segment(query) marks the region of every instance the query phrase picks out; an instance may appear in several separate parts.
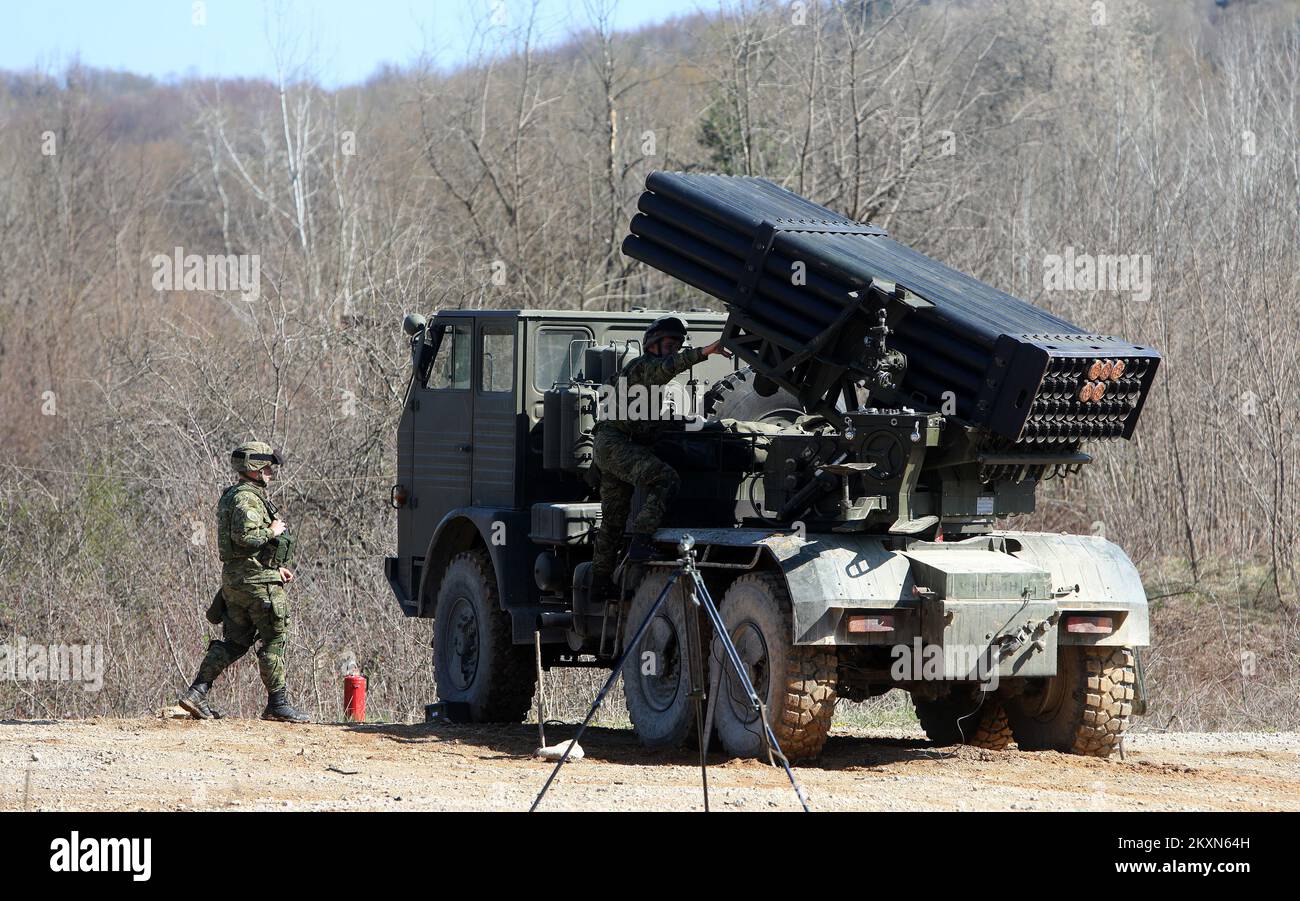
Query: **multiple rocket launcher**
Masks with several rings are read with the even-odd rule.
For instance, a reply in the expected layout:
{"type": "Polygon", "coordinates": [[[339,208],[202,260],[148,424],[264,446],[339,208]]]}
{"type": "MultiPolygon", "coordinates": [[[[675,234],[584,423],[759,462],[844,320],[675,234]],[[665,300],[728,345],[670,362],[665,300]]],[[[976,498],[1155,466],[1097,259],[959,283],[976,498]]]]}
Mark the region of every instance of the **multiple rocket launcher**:
{"type": "Polygon", "coordinates": [[[1017,445],[1062,452],[1085,441],[1131,436],[1161,358],[1155,350],[1116,338],[1089,334],[1075,325],[953,269],[889,238],[883,229],[853,221],[761,178],[656,172],[648,178],[622,252],[724,301],[729,314],[722,341],[766,379],[792,393],[811,410],[831,398],[845,379],[868,377],[866,345],[883,308],[891,331],[887,345],[907,357],[897,395],[922,407],[953,409],[957,417],[1017,445]]]}

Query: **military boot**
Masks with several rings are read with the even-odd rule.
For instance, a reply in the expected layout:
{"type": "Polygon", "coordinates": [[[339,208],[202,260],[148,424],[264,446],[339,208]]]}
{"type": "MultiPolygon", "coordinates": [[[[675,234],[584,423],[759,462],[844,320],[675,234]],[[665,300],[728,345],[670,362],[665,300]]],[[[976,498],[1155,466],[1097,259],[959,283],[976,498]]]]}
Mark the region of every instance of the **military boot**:
{"type": "Polygon", "coordinates": [[[613,581],[620,586],[626,584],[626,578],[629,567],[634,567],[661,557],[647,534],[632,534],[629,539],[628,549],[613,574],[613,581]]]}
{"type": "Polygon", "coordinates": [[[194,719],[210,719],[219,716],[207,704],[205,697],[210,687],[210,683],[194,682],[178,702],[179,706],[186,710],[194,719]]]}
{"type": "Polygon", "coordinates": [[[262,715],[262,719],[267,720],[295,723],[307,723],[311,720],[305,715],[295,709],[287,700],[285,690],[281,689],[270,693],[268,697],[268,704],[262,715]]]}

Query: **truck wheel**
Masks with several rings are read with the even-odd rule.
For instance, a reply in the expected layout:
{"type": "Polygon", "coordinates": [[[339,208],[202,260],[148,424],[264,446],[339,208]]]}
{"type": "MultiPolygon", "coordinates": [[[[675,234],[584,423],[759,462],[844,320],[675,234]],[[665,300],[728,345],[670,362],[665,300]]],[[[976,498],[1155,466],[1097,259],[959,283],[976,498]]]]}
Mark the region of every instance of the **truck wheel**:
{"type": "MultiPolygon", "coordinates": [[[[737,579],[725,594],[719,611],[754,687],[766,707],[769,722],[785,755],[792,761],[818,757],[827,739],[836,700],[837,659],[834,647],[793,645],[792,616],[788,593],[780,577],[770,573],[751,573],[737,579]]],[[[736,757],[766,757],[766,743],[758,713],[752,709],[747,695],[720,641],[715,638],[709,664],[724,667],[715,704],[714,723],[726,753],[736,757]]]]}
{"type": "Polygon", "coordinates": [[[1057,676],[1035,681],[1021,694],[1008,699],[1006,706],[1015,740],[1022,750],[1052,750],[1108,758],[1116,749],[1132,712],[1135,679],[1134,654],[1130,648],[1066,646],[1060,649],[1057,676]]]}
{"type": "Polygon", "coordinates": [[[484,550],[471,550],[454,556],[447,567],[438,594],[435,612],[433,664],[438,698],[467,704],[472,722],[522,722],[530,707],[536,679],[530,647],[513,645],[511,615],[500,609],[496,581],[490,558],[484,550]]]}
{"type": "MultiPolygon", "coordinates": [[[[685,620],[679,579],[651,622],[637,647],[628,655],[623,667],[624,695],[629,716],[639,740],[648,748],[680,747],[695,741],[696,705],[688,696],[690,687],[685,654],[685,620]]],[[[669,578],[669,573],[653,572],[642,580],[635,593],[626,619],[624,641],[628,643],[657,600],[669,578]]],[[[707,634],[702,627],[702,642],[707,641],[707,634]]]]}
{"type": "Polygon", "coordinates": [[[929,701],[912,697],[918,718],[928,738],[940,747],[962,744],[990,750],[1004,750],[1009,746],[1013,738],[1005,710],[1000,700],[977,690],[972,693],[957,691],[942,699],[929,701]]]}

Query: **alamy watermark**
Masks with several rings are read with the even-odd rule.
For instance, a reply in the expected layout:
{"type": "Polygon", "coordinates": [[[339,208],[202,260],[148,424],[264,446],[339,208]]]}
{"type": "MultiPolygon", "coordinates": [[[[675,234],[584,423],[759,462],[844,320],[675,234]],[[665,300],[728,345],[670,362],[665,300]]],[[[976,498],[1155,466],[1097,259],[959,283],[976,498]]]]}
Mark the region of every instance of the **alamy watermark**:
{"type": "Polygon", "coordinates": [[[890,672],[892,680],[903,682],[944,681],[977,681],[986,692],[996,690],[999,684],[998,664],[988,645],[953,643],[941,645],[924,643],[918,636],[911,644],[893,645],[890,650],[892,661],[890,672]]]}
{"type": "Polygon", "coordinates": [[[115,872],[130,873],[134,882],[145,882],[151,879],[152,838],[106,838],[82,837],[78,831],[72,831],[68,838],[56,838],[50,844],[51,855],[49,865],[52,872],[115,872]]]}
{"type": "Polygon", "coordinates": [[[256,254],[186,254],[182,246],[176,246],[171,254],[155,254],[150,262],[153,273],[151,284],[155,291],[202,291],[213,292],[238,290],[245,301],[256,301],[260,296],[260,256],[256,254]]]}
{"type": "Polygon", "coordinates": [[[1043,257],[1043,286],[1045,290],[1084,291],[1132,293],[1134,300],[1146,302],[1151,297],[1153,264],[1150,254],[1107,254],[1095,255],[1077,252],[1073,246],[1066,246],[1064,254],[1050,254],[1043,257]]]}
{"type": "Polygon", "coordinates": [[[696,384],[684,384],[674,381],[661,385],[628,384],[626,377],[620,376],[614,384],[604,384],[599,387],[595,414],[598,421],[605,420],[632,422],[651,422],[682,421],[686,431],[698,431],[705,424],[701,401],[706,389],[696,384]]]}
{"type": "Polygon", "coordinates": [[[49,645],[31,642],[20,636],[12,643],[0,643],[0,681],[21,681],[79,682],[87,693],[102,690],[104,678],[104,654],[102,645],[60,644],[49,645]]]}

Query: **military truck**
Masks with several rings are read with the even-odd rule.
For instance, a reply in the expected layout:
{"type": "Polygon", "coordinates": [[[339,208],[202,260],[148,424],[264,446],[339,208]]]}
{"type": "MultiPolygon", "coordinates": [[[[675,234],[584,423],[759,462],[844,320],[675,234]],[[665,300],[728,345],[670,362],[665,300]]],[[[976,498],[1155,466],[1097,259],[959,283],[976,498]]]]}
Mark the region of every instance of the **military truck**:
{"type": "MultiPolygon", "coordinates": [[[[936,742],[1110,756],[1141,700],[1138,651],[1149,644],[1147,600],[1136,568],[1121,549],[1101,536],[1007,530],[1006,518],[1033,512],[1039,482],[1073,476],[1092,460],[1082,443],[1130,436],[1160,358],[1151,348],[1088,333],[889,240],[881,228],[849,221],[760,179],[651,178],[623,251],[721,299],[727,312],[686,312],[693,345],[721,340],[737,358],[712,357],[678,378],[689,409],[672,407],[655,451],[679,469],[683,484],[653,542],[669,562],[686,536],[784,750],[792,760],[816,758],[826,741],[837,699],[864,700],[897,688],[910,693],[926,735],[936,742]]],[[[407,318],[412,373],[398,432],[397,556],[386,559],[386,575],[405,615],[433,619],[433,666],[438,695],[478,722],[521,722],[535,690],[533,635],[540,635],[544,667],[612,667],[670,574],[665,565],[625,564],[613,597],[590,597],[590,560],[601,511],[591,438],[604,386],[640,351],[640,334],[660,312],[456,311],[407,318]]],[[[645,746],[673,746],[698,738],[683,660],[687,604],[663,606],[622,671],[629,718],[645,746]]],[[[707,730],[730,755],[761,756],[767,751],[757,718],[704,621],[710,685],[707,730]]]]}

